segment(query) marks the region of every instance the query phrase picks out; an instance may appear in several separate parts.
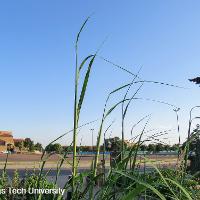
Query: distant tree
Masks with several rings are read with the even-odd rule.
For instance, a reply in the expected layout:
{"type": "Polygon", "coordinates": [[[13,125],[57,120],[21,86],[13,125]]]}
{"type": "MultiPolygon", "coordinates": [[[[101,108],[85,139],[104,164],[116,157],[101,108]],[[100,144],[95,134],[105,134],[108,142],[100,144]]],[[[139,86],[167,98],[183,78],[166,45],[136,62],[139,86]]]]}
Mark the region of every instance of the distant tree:
{"type": "Polygon", "coordinates": [[[73,147],[71,146],[65,146],[67,147],[63,147],[63,151],[72,152],[73,152],[73,147]]]}
{"type": "Polygon", "coordinates": [[[53,144],[51,144],[46,147],[46,151],[49,153],[54,152],[59,154],[63,152],[63,148],[62,148],[61,144],[57,143],[53,144]]]}
{"type": "MultiPolygon", "coordinates": [[[[146,150],[152,152],[167,151],[177,151],[179,149],[179,145],[177,144],[175,144],[171,146],[167,144],[158,143],[156,144],[149,144],[147,147],[146,145],[146,150]]],[[[145,148],[145,147],[141,147],[144,148],[145,148]]]]}
{"type": "Polygon", "coordinates": [[[18,141],[20,142],[16,142],[15,145],[15,146],[19,148],[20,151],[22,151],[23,145],[24,147],[23,141],[18,141]]]}
{"type": "Polygon", "coordinates": [[[50,144],[45,147],[47,148],[45,148],[48,153],[54,152],[54,145],[52,144],[50,144]]]}
{"type": "Polygon", "coordinates": [[[105,147],[106,151],[115,151],[113,150],[117,151],[120,151],[121,149],[122,140],[118,137],[114,137],[114,138],[105,139],[105,147]]]}
{"type": "Polygon", "coordinates": [[[29,148],[29,151],[32,152],[35,150],[34,142],[32,141],[31,141],[28,148],[29,148]]]}
{"type": "Polygon", "coordinates": [[[145,144],[141,144],[143,145],[140,145],[140,150],[142,151],[146,151],[147,150],[147,146],[145,144]]]}
{"type": "Polygon", "coordinates": [[[164,148],[163,144],[159,143],[158,142],[155,146],[155,152],[159,152],[164,150],[164,148]]]}
{"type": "Polygon", "coordinates": [[[171,149],[170,145],[166,144],[164,145],[163,146],[163,150],[168,151],[172,150],[171,149]]]}
{"type": "Polygon", "coordinates": [[[28,148],[31,142],[32,142],[30,138],[25,138],[24,143],[24,147],[27,148],[28,148]]]}
{"type": "Polygon", "coordinates": [[[179,149],[179,144],[175,144],[171,146],[170,149],[170,150],[174,151],[178,151],[179,149]]]}
{"type": "Polygon", "coordinates": [[[35,150],[40,151],[40,153],[43,149],[42,144],[40,143],[36,143],[34,146],[35,150]]]}
{"type": "Polygon", "coordinates": [[[155,152],[155,144],[149,144],[147,147],[147,151],[151,152],[155,152]]]}
{"type": "Polygon", "coordinates": [[[28,150],[32,152],[36,149],[34,147],[34,142],[29,138],[25,138],[24,145],[24,147],[28,149],[28,150]]]}
{"type": "Polygon", "coordinates": [[[55,142],[54,147],[56,153],[61,153],[62,152],[62,148],[61,144],[57,143],[56,144],[55,142]]]}

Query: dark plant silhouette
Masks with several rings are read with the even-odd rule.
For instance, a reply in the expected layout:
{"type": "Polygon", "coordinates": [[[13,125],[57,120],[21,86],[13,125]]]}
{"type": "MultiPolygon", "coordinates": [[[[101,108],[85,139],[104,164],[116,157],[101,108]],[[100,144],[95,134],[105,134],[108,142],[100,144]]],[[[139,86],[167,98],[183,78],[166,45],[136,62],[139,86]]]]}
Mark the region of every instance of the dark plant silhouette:
{"type": "Polygon", "coordinates": [[[200,84],[200,77],[195,77],[197,78],[190,79],[188,80],[197,84],[200,84]]]}
{"type": "Polygon", "coordinates": [[[194,129],[191,136],[189,150],[190,150],[189,155],[190,164],[189,169],[192,173],[193,174],[199,172],[200,166],[200,128],[198,124],[196,128],[197,129],[194,129]]]}

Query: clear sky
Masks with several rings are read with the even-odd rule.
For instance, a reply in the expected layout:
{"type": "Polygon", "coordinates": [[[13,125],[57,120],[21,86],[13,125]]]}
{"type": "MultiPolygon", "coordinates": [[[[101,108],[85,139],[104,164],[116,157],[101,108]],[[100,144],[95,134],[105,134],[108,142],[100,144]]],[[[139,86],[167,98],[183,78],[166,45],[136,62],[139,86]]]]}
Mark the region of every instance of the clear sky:
{"type": "MultiPolygon", "coordinates": [[[[132,72],[136,72],[142,66],[140,76],[144,79],[172,83],[189,89],[180,89],[150,84],[145,84],[138,97],[150,98],[165,101],[181,107],[180,118],[182,140],[186,137],[190,107],[200,104],[200,88],[187,80],[200,74],[200,28],[199,24],[200,18],[200,1],[171,0],[167,1],[154,0],[150,1],[146,0],[127,0],[123,1],[109,0],[96,1],[92,0],[77,1],[55,0],[9,0],[0,2],[0,98],[0,129],[13,131],[14,136],[19,138],[28,137],[45,144],[73,127],[73,90],[75,63],[74,44],[76,35],[81,25],[87,16],[93,13],[86,28],[81,36],[80,49],[80,55],[81,59],[96,50],[104,39],[108,37],[99,54],[118,64],[125,66],[132,72]]],[[[84,123],[101,117],[106,96],[110,90],[130,81],[132,77],[97,58],[92,72],[87,94],[81,115],[80,123],[84,123]]],[[[168,137],[171,143],[176,142],[178,137],[176,130],[176,115],[169,106],[143,101],[133,101],[127,116],[126,127],[126,138],[130,138],[130,127],[143,116],[151,112],[152,116],[147,129],[154,129],[158,130],[175,129],[168,137]]],[[[91,144],[91,134],[90,129],[94,128],[94,135],[96,135],[99,122],[80,130],[79,139],[83,138],[82,144],[91,144]]],[[[116,135],[120,136],[120,108],[108,119],[108,123],[114,119],[116,120],[112,130],[112,136],[116,135]]],[[[71,134],[60,142],[68,145],[71,141],[71,134]]],[[[113,102],[119,100],[121,96],[113,97],[113,102]]]]}

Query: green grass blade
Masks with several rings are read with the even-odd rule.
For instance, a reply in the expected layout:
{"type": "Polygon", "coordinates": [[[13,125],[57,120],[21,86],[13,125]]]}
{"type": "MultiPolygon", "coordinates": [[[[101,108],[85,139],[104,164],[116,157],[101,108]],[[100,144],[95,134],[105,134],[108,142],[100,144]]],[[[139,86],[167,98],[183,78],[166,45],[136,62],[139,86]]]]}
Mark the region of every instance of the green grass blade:
{"type": "Polygon", "coordinates": [[[129,84],[126,84],[116,89],[111,92],[110,92],[109,96],[110,95],[117,92],[118,91],[131,85],[131,83],[127,83],[129,84]]]}
{"type": "Polygon", "coordinates": [[[162,200],[166,200],[166,199],[156,188],[149,184],[140,180],[139,180],[136,178],[126,174],[127,173],[124,173],[120,171],[114,171],[117,173],[122,175],[123,176],[135,181],[136,182],[141,185],[142,185],[153,192],[154,193],[162,200]]]}
{"type": "Polygon", "coordinates": [[[80,72],[84,65],[90,58],[94,57],[94,55],[90,55],[86,57],[81,63],[79,67],[79,72],[80,72]]]}
{"type": "Polygon", "coordinates": [[[85,95],[85,94],[87,87],[90,74],[91,70],[91,68],[93,64],[95,57],[94,55],[90,62],[85,76],[83,84],[81,91],[80,97],[79,99],[77,111],[77,116],[79,120],[79,116],[82,105],[85,95]]]}
{"type": "Polygon", "coordinates": [[[180,188],[183,193],[185,194],[188,199],[188,200],[192,200],[192,198],[187,190],[177,182],[171,179],[167,178],[164,178],[175,185],[180,188]]]}
{"type": "Polygon", "coordinates": [[[138,184],[135,189],[131,190],[126,196],[124,196],[122,200],[130,200],[139,199],[137,197],[143,192],[146,190],[146,187],[143,185],[138,184]]]}
{"type": "Polygon", "coordinates": [[[91,16],[87,17],[83,24],[82,25],[77,35],[76,40],[76,49],[77,49],[80,36],[80,35],[84,28],[90,17],[91,16]]]}
{"type": "Polygon", "coordinates": [[[122,100],[117,103],[108,110],[104,118],[105,118],[110,115],[113,111],[114,110],[115,110],[117,106],[126,101],[131,100],[129,99],[126,99],[122,100]]]}
{"type": "Polygon", "coordinates": [[[151,114],[147,115],[142,118],[136,123],[132,126],[131,131],[131,137],[133,134],[133,129],[141,122],[145,119],[150,116],[150,115],[151,114]]]}
{"type": "Polygon", "coordinates": [[[125,117],[129,106],[131,102],[134,98],[138,92],[139,92],[143,85],[144,84],[140,85],[140,86],[132,96],[128,102],[123,113],[123,117],[122,115],[123,119],[123,121],[125,117]]]}
{"type": "Polygon", "coordinates": [[[132,166],[132,170],[134,170],[135,169],[136,161],[137,156],[140,145],[142,138],[143,135],[147,125],[149,122],[151,115],[150,115],[146,123],[145,124],[143,129],[139,137],[139,140],[138,140],[136,149],[134,155],[132,166]]]}

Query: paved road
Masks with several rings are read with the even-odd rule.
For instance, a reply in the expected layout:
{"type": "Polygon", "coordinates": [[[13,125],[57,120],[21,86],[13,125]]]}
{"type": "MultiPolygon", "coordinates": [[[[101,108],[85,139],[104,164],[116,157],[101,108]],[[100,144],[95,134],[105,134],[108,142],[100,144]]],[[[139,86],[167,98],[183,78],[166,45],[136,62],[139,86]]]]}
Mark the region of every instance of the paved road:
{"type": "MultiPolygon", "coordinates": [[[[11,162],[11,161],[15,162],[20,161],[18,162],[23,161],[41,161],[41,154],[9,154],[8,157],[8,161],[11,162]]],[[[77,157],[81,157],[81,160],[90,160],[95,156],[93,155],[82,155],[77,157]]],[[[60,157],[56,154],[52,155],[47,159],[50,161],[56,161],[60,159],[60,157]]],[[[7,156],[7,154],[0,154],[0,161],[5,161],[7,156]]],[[[72,154],[68,154],[70,155],[67,155],[67,157],[70,161],[72,158],[72,154]]]]}
{"type": "MultiPolygon", "coordinates": [[[[10,154],[8,157],[8,161],[10,162],[25,161],[40,161],[41,159],[41,154],[10,154]]],[[[162,159],[177,158],[177,155],[159,154],[151,154],[153,155],[149,155],[146,157],[153,159],[162,159]]],[[[95,156],[93,155],[82,155],[78,156],[81,157],[81,160],[90,160],[95,156]]],[[[48,158],[49,161],[57,161],[60,157],[57,155],[55,154],[48,158]]],[[[0,154],[0,162],[5,161],[7,156],[6,154],[0,154]]],[[[70,161],[72,158],[72,154],[70,154],[67,156],[70,161]]],[[[143,155],[138,155],[138,158],[143,157],[143,155]]],[[[106,155],[106,157],[108,160],[110,156],[108,155],[106,155]]],[[[102,157],[102,155],[100,155],[100,160],[102,157]]]]}

